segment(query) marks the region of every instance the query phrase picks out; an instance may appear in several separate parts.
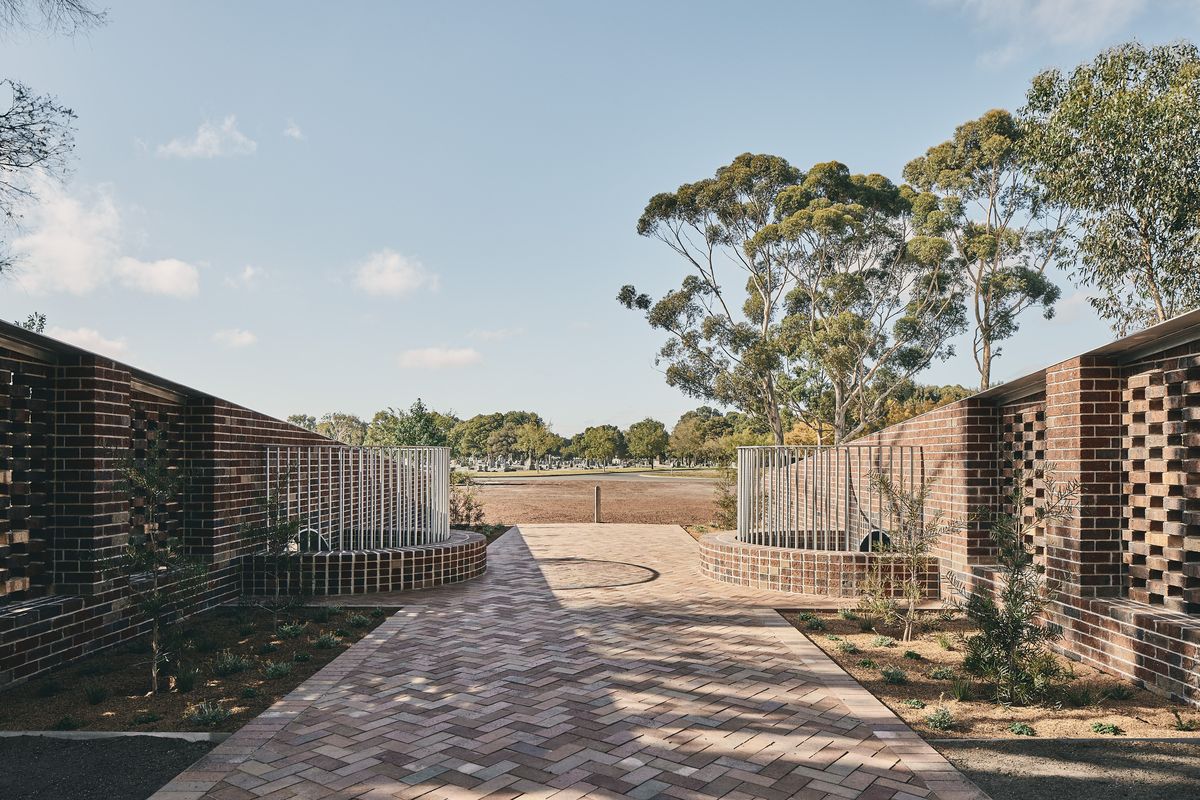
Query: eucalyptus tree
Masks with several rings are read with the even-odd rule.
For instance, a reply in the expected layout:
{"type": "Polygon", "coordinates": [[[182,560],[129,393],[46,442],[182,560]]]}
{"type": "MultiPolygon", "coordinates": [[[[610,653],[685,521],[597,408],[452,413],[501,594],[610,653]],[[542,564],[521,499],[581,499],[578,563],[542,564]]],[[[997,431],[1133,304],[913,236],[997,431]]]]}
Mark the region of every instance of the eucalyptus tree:
{"type": "Polygon", "coordinates": [[[1068,228],[1073,214],[1066,205],[1047,202],[1041,187],[1033,177],[1026,149],[1025,127],[1008,111],[994,110],[957,127],[951,139],[933,147],[905,167],[904,178],[922,193],[913,200],[914,223],[924,233],[948,239],[954,246],[954,257],[959,260],[973,328],[973,355],[982,390],[991,386],[993,360],[1001,354],[1000,344],[1018,331],[1020,315],[1036,308],[1047,318],[1052,317],[1061,290],[1045,275],[1049,266],[1063,259],[1068,251],[1068,228]]]}
{"type": "Polygon", "coordinates": [[[539,418],[526,422],[516,427],[514,446],[516,451],[524,455],[527,464],[532,468],[540,458],[557,449],[562,444],[562,439],[550,430],[539,418]]]}
{"type": "Polygon", "coordinates": [[[745,153],[717,170],[713,176],[652,197],[638,222],[637,233],[663,242],[683,259],[689,271],[679,286],[656,301],[627,284],[616,298],[625,307],[645,310],[650,327],[664,331],[670,336],[658,353],[658,363],[666,363],[666,381],[689,395],[745,409],[766,419],[777,443],[782,444],[784,431],[778,383],[786,366],[779,341],[779,326],[786,294],[791,286],[785,248],[766,243],[754,245],[763,229],[778,222],[781,216],[775,202],[781,191],[799,182],[803,174],[781,157],[745,153]],[[725,275],[737,276],[730,286],[725,275]]]}
{"type": "Polygon", "coordinates": [[[779,339],[790,370],[782,384],[795,415],[818,431],[826,427],[834,444],[861,434],[886,413],[889,399],[932,363],[953,353],[949,340],[964,328],[962,298],[948,240],[916,232],[912,223],[913,191],[876,174],[854,174],[837,161],[816,164],[799,183],[783,190],[776,200],[781,220],[763,228],[749,246],[752,254],[767,246],[781,256],[789,281],[779,339]]]}
{"type": "Polygon", "coordinates": [[[1148,48],[1133,41],[1105,51],[1067,75],[1052,69],[1034,78],[1023,113],[1029,127],[1037,174],[1052,199],[1078,208],[1082,215],[1077,245],[1076,281],[1098,291],[1089,301],[1120,335],[1159,322],[1200,305],[1200,51],[1188,41],[1148,48]]]}
{"type": "Polygon", "coordinates": [[[651,418],[646,418],[631,425],[625,434],[626,445],[629,455],[634,458],[653,460],[662,458],[666,454],[669,442],[669,436],[663,423],[651,418]]]}

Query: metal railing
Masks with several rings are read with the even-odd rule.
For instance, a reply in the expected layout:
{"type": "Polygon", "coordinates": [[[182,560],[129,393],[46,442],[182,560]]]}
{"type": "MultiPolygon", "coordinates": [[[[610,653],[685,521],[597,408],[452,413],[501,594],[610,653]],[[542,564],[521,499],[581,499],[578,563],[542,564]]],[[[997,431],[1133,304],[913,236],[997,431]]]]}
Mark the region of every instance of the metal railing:
{"type": "Polygon", "coordinates": [[[852,444],[832,446],[771,446],[738,448],[737,493],[737,531],[739,540],[758,545],[819,550],[871,550],[872,543],[888,532],[892,515],[890,504],[872,477],[875,473],[889,476],[895,491],[915,493],[924,481],[921,447],[852,444]]]}
{"type": "Polygon", "coordinates": [[[266,480],[278,496],[284,518],[300,520],[300,550],[370,550],[429,544],[450,538],[450,449],[443,447],[353,447],[340,445],[272,446],[266,447],[266,480]]]}

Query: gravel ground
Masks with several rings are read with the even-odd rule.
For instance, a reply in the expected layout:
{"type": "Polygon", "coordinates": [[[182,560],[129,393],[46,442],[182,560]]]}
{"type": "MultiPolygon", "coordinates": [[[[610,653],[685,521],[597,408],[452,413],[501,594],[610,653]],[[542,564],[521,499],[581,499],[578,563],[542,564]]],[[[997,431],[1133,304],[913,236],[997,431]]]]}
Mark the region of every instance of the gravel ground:
{"type": "Polygon", "coordinates": [[[1115,738],[1110,741],[1050,740],[1007,740],[990,742],[938,741],[933,745],[995,800],[1183,800],[1200,797],[1200,743],[1189,741],[1159,742],[1115,738]]]}
{"type": "Polygon", "coordinates": [[[32,736],[0,737],[0,798],[33,800],[143,800],[211,749],[215,743],[140,736],[87,740],[69,740],[32,736]]]}

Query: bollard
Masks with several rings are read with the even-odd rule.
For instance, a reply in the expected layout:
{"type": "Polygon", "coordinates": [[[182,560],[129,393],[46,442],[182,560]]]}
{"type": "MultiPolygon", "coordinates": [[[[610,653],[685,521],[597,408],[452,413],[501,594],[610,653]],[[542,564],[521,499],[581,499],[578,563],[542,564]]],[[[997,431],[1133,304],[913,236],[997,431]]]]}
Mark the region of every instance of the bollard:
{"type": "Polygon", "coordinates": [[[595,485],[594,512],[594,519],[595,523],[601,523],[601,489],[599,485],[595,485]]]}

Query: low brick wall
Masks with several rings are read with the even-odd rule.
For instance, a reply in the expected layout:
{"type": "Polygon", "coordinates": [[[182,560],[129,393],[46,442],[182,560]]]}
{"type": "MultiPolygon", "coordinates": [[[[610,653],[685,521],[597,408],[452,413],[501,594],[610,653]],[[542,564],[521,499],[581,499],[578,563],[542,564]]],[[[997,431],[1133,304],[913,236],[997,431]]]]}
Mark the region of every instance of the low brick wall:
{"type": "MultiPolygon", "coordinates": [[[[478,576],[486,572],[486,538],[477,533],[452,531],[449,539],[441,543],[392,549],[293,553],[286,556],[286,568],[281,570],[281,592],[290,595],[347,595],[420,589],[461,582],[478,576]]],[[[273,579],[269,572],[268,556],[251,555],[244,558],[243,587],[246,594],[266,595],[274,592],[273,579]]]]}
{"type": "MultiPolygon", "coordinates": [[[[872,564],[880,564],[893,597],[903,594],[897,584],[901,575],[900,566],[893,557],[878,553],[814,550],[762,546],[741,542],[731,531],[706,535],[700,539],[700,558],[702,573],[707,577],[727,583],[769,590],[834,597],[855,598],[860,595],[860,587],[872,564]]],[[[934,600],[939,597],[939,573],[936,560],[931,560],[922,578],[925,598],[934,600]]]]}

